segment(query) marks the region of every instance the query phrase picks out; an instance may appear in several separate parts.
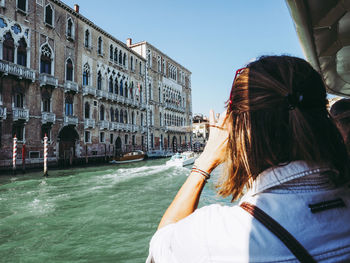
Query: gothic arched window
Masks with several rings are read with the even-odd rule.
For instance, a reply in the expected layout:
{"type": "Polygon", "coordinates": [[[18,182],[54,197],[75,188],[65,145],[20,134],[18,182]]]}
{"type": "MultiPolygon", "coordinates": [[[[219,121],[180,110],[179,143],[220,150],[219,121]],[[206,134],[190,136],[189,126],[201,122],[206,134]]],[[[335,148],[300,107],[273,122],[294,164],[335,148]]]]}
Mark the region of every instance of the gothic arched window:
{"type": "Polygon", "coordinates": [[[123,114],[123,110],[120,110],[120,118],[119,119],[120,123],[124,123],[123,114]]]}
{"type": "Polygon", "coordinates": [[[118,87],[119,89],[118,84],[118,79],[117,78],[115,79],[114,88],[115,94],[118,94],[119,92],[118,87]]]}
{"type": "Polygon", "coordinates": [[[100,119],[102,122],[105,118],[105,112],[104,107],[102,104],[100,107],[100,119]]]}
{"type": "Polygon", "coordinates": [[[113,81],[112,76],[110,76],[109,81],[109,92],[112,93],[113,93],[113,81]]]}
{"type": "Polygon", "coordinates": [[[114,50],[114,62],[117,63],[118,61],[118,50],[116,47],[114,50]]]}
{"type": "Polygon", "coordinates": [[[97,83],[97,89],[100,90],[102,89],[102,76],[100,71],[98,72],[97,83]]]}
{"type": "Polygon", "coordinates": [[[53,10],[50,4],[48,4],[45,8],[45,23],[51,26],[53,26],[53,10]]]}
{"type": "Polygon", "coordinates": [[[123,58],[123,64],[125,67],[126,63],[126,53],[124,53],[123,58]]]}
{"type": "Polygon", "coordinates": [[[67,36],[71,38],[73,37],[73,22],[71,18],[68,18],[67,23],[67,36]]]}
{"type": "Polygon", "coordinates": [[[112,107],[110,109],[110,119],[113,123],[114,121],[114,111],[112,107]]]}
{"type": "Polygon", "coordinates": [[[40,67],[40,73],[44,73],[51,74],[52,55],[52,52],[48,44],[45,44],[41,49],[40,67]]]}
{"type": "Polygon", "coordinates": [[[113,46],[111,43],[110,48],[110,60],[113,60],[113,46]]]}
{"type": "Polygon", "coordinates": [[[103,49],[102,44],[102,38],[101,35],[98,39],[98,50],[97,50],[99,55],[102,55],[103,50],[102,47],[103,49]]]}
{"type": "Polygon", "coordinates": [[[85,119],[89,119],[90,117],[90,105],[87,101],[85,104],[85,109],[84,110],[85,114],[83,115],[85,115],[85,119]]]}
{"type": "Polygon", "coordinates": [[[84,44],[85,42],[85,47],[89,47],[90,45],[90,33],[88,29],[85,31],[85,40],[84,44]]]}
{"type": "Polygon", "coordinates": [[[115,110],[115,121],[118,122],[119,122],[119,113],[117,107],[115,110]]]}
{"type": "Polygon", "coordinates": [[[26,67],[27,65],[27,46],[26,42],[24,38],[22,38],[19,40],[19,44],[17,50],[17,64],[21,65],[26,67]]]}
{"type": "Polygon", "coordinates": [[[122,64],[122,57],[123,59],[122,55],[122,51],[120,49],[119,54],[119,64],[122,64]]]}
{"type": "Polygon", "coordinates": [[[120,94],[122,97],[124,93],[123,90],[123,82],[124,81],[120,80],[120,85],[119,86],[120,90],[120,94]]]}
{"type": "Polygon", "coordinates": [[[10,62],[14,62],[14,49],[15,51],[14,44],[14,40],[10,32],[7,32],[4,37],[3,46],[3,60],[9,61],[10,62]]]}
{"type": "Polygon", "coordinates": [[[88,63],[87,62],[84,66],[83,71],[83,85],[85,86],[89,85],[90,72],[90,68],[88,63]]]}
{"type": "Polygon", "coordinates": [[[128,98],[128,86],[126,81],[125,86],[125,97],[128,98]]]}
{"type": "Polygon", "coordinates": [[[67,59],[66,64],[66,80],[71,81],[73,81],[73,64],[71,59],[69,59],[71,58],[67,59]]]}

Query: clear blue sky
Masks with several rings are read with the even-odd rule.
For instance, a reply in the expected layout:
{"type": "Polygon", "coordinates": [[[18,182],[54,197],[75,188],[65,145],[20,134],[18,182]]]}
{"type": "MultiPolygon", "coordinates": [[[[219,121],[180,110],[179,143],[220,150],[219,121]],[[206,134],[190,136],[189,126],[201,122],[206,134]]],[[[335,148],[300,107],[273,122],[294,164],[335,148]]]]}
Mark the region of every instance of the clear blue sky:
{"type": "Polygon", "coordinates": [[[62,0],[71,7],[76,3],[80,5],[80,13],[124,43],[129,36],[135,42],[146,40],[187,68],[192,72],[192,93],[193,113],[200,113],[207,114],[211,108],[217,111],[222,111],[229,94],[235,70],[241,67],[253,58],[268,54],[287,54],[304,57],[288,10],[285,1],[281,0],[152,0],[135,0],[131,1],[111,0],[62,0]]]}

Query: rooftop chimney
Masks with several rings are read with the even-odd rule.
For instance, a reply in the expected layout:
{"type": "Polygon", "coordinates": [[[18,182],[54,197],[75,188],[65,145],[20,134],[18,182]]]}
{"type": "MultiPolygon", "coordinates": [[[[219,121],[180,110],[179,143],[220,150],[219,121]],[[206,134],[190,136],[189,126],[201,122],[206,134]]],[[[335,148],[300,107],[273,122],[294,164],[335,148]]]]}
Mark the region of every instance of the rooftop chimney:
{"type": "Polygon", "coordinates": [[[132,39],[131,38],[127,38],[127,39],[126,43],[129,48],[132,44],[132,39]]]}
{"type": "Polygon", "coordinates": [[[79,5],[78,4],[74,4],[74,11],[78,13],[79,13],[79,5]]]}

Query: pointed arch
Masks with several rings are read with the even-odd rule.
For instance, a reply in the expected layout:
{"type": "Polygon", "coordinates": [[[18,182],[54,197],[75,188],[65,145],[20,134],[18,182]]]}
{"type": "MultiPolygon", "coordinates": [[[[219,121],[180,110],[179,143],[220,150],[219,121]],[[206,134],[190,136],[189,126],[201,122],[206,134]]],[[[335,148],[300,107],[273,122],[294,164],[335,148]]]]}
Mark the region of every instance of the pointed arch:
{"type": "Polygon", "coordinates": [[[43,44],[40,51],[41,54],[40,59],[40,73],[43,73],[52,74],[52,68],[53,56],[53,52],[51,48],[48,43],[44,44],[43,44]]]}
{"type": "Polygon", "coordinates": [[[73,63],[71,59],[72,58],[68,58],[66,61],[66,80],[71,81],[73,81],[73,76],[74,68],[73,63]]]}
{"type": "Polygon", "coordinates": [[[88,63],[85,63],[83,69],[83,84],[84,86],[88,86],[90,82],[90,67],[88,63]]]}
{"type": "Polygon", "coordinates": [[[44,15],[45,19],[44,20],[46,24],[51,26],[54,27],[54,9],[49,2],[45,7],[44,15]]]}
{"type": "Polygon", "coordinates": [[[5,33],[3,39],[4,37],[3,46],[3,60],[9,61],[10,62],[14,62],[14,55],[15,49],[14,40],[12,36],[11,31],[10,33],[9,31],[5,33]]]}

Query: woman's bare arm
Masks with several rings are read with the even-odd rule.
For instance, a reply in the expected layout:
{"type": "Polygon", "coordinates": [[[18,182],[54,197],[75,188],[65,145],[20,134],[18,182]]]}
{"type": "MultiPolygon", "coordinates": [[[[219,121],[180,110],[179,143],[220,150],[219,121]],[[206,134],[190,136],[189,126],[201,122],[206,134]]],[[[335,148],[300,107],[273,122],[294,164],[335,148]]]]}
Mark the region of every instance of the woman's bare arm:
{"type": "MultiPolygon", "coordinates": [[[[173,201],[164,214],[159,224],[158,229],[159,229],[169,224],[174,223],[188,216],[197,208],[201,193],[205,183],[205,178],[200,174],[192,171],[189,176],[178,192],[173,201]]],[[[218,121],[215,120],[214,112],[210,111],[210,135],[204,151],[201,155],[195,162],[196,167],[209,173],[222,162],[227,140],[227,130],[222,128],[225,120],[226,113],[221,114],[218,121]]]]}

